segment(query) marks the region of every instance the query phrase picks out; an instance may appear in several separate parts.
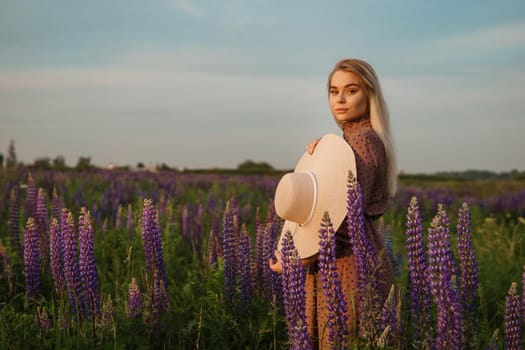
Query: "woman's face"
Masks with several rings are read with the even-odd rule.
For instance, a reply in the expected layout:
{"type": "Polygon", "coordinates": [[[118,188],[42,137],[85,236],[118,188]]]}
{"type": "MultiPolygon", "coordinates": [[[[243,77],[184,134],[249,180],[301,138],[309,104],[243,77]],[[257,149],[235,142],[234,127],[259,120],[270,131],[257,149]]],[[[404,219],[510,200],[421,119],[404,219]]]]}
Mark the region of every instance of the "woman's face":
{"type": "Polygon", "coordinates": [[[329,101],[331,112],[337,120],[342,122],[355,120],[368,113],[368,97],[365,92],[363,84],[360,78],[355,73],[339,70],[332,75],[329,90],[329,101]]]}

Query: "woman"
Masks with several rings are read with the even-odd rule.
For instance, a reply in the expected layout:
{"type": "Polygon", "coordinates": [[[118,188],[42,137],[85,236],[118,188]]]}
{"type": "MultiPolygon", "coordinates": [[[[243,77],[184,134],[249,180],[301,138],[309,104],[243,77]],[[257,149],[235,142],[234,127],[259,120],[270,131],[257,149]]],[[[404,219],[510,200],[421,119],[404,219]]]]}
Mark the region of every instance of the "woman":
{"type": "MultiPolygon", "coordinates": [[[[386,211],[390,198],[396,193],[397,175],[395,156],[390,131],[388,110],[382,94],[378,78],[374,70],[367,62],[357,59],[346,59],[337,63],[328,78],[328,93],[330,109],[337,125],[342,129],[344,138],[352,148],[355,155],[357,179],[362,191],[366,233],[379,252],[380,276],[379,286],[382,300],[386,299],[389,290],[393,281],[393,275],[391,263],[387,256],[383,241],[375,227],[375,221],[386,211]]],[[[326,343],[328,336],[324,325],[328,322],[325,297],[320,290],[321,283],[315,256],[302,261],[308,268],[305,285],[306,295],[306,314],[308,330],[315,348],[320,338],[326,343]]],[[[352,248],[349,242],[347,225],[344,221],[336,232],[336,249],[338,273],[349,310],[348,327],[350,331],[357,326],[355,314],[357,298],[356,282],[357,278],[352,248]]],[[[306,145],[307,153],[314,153],[319,138],[306,145]]],[[[281,271],[281,263],[278,258],[276,263],[271,262],[270,267],[275,271],[281,271]]]]}

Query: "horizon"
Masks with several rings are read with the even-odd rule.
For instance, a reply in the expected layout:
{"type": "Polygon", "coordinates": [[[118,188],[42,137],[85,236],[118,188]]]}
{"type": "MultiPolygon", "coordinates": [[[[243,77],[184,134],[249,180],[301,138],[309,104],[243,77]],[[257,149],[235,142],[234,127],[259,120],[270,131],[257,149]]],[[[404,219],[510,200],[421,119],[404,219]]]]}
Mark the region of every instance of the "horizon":
{"type": "Polygon", "coordinates": [[[157,164],[188,168],[233,168],[245,160],[267,162],[277,169],[293,169],[309,141],[328,133],[340,134],[331,116],[326,97],[326,77],[339,58],[362,57],[377,70],[389,109],[399,170],[408,173],[430,173],[477,169],[500,172],[525,169],[523,159],[525,121],[522,105],[525,82],[525,1],[419,2],[415,0],[335,2],[326,5],[313,2],[224,2],[173,0],[145,3],[138,0],[79,3],[56,0],[46,3],[22,0],[0,2],[0,142],[0,151],[6,159],[9,141],[14,139],[18,160],[31,165],[37,158],[63,156],[67,164],[74,167],[79,157],[89,157],[96,166],[116,165],[157,164]]]}

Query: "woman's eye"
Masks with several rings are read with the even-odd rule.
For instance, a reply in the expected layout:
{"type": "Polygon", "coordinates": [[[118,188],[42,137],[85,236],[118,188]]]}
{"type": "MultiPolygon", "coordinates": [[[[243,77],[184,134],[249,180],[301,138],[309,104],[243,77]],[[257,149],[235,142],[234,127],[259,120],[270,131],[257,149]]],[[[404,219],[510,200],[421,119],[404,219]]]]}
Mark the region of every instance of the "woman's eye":
{"type": "Polygon", "coordinates": [[[337,90],[330,90],[330,94],[332,95],[336,95],[338,93],[337,90]]]}
{"type": "Polygon", "coordinates": [[[354,94],[358,91],[355,89],[351,89],[346,91],[348,92],[346,93],[350,94],[354,94]]]}

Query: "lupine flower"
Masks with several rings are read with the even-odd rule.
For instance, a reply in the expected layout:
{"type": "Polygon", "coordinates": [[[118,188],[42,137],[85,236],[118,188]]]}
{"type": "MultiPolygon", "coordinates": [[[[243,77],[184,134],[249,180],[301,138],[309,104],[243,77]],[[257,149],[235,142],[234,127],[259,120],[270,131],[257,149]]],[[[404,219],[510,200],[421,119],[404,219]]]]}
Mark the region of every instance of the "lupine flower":
{"type": "Polygon", "coordinates": [[[306,272],[299,257],[294,245],[291,233],[287,231],[283,240],[282,249],[282,276],[285,313],[288,329],[288,333],[290,344],[290,349],[311,349],[311,340],[308,334],[306,324],[305,297],[304,285],[306,272]]]}
{"type": "Polygon", "coordinates": [[[85,306],[87,315],[94,314],[98,314],[100,310],[99,283],[94,254],[94,236],[90,214],[85,207],[82,207],[79,219],[79,234],[80,256],[79,263],[81,284],[84,291],[84,296],[85,298],[83,303],[85,306]]]}
{"type": "Polygon", "coordinates": [[[243,224],[239,241],[238,257],[239,275],[239,292],[240,296],[239,298],[241,313],[243,314],[247,312],[248,307],[251,303],[253,291],[252,287],[251,270],[251,242],[250,237],[246,231],[245,225],[243,224]]]}
{"type": "Polygon", "coordinates": [[[33,218],[29,218],[24,233],[24,268],[26,287],[27,295],[30,297],[36,297],[40,291],[40,275],[39,252],[39,236],[33,218]]]}
{"type": "Polygon", "coordinates": [[[139,287],[136,281],[135,277],[133,277],[131,283],[129,284],[128,299],[128,317],[133,318],[137,316],[141,311],[142,305],[141,296],[141,292],[139,287]]]}
{"type": "Polygon", "coordinates": [[[84,308],[82,302],[83,302],[80,276],[80,272],[78,256],[78,241],[73,217],[71,212],[65,208],[62,210],[62,223],[61,225],[63,244],[64,276],[72,314],[74,318],[77,313],[81,316],[84,316],[84,308]]]}
{"type": "Polygon", "coordinates": [[[438,213],[434,218],[429,229],[428,242],[428,246],[429,266],[428,273],[430,288],[436,305],[437,313],[437,330],[436,347],[442,349],[461,349],[462,340],[461,333],[461,306],[459,300],[458,289],[456,285],[456,276],[452,267],[455,262],[451,251],[449,237],[449,228],[443,224],[448,221],[443,218],[444,212],[440,204],[438,209],[438,213]]]}
{"type": "Polygon", "coordinates": [[[151,301],[152,299],[152,308],[150,320],[150,324],[154,325],[156,326],[159,320],[160,315],[165,312],[169,310],[169,302],[166,288],[163,280],[159,273],[156,270],[153,277],[154,285],[151,301]]]}
{"type": "Polygon", "coordinates": [[[504,341],[505,339],[505,349],[519,350],[522,349],[521,342],[521,306],[520,297],[517,292],[517,283],[513,282],[506,297],[505,310],[504,341]]]}
{"type": "Polygon", "coordinates": [[[255,271],[254,269],[255,284],[254,285],[258,294],[263,295],[264,287],[264,269],[268,264],[268,260],[265,260],[264,253],[264,241],[265,227],[267,226],[260,223],[260,220],[256,220],[256,222],[259,221],[256,225],[255,254],[255,271]]]}
{"type": "Polygon", "coordinates": [[[8,226],[9,236],[10,242],[12,249],[22,255],[22,247],[20,242],[19,223],[19,207],[17,193],[16,189],[12,189],[10,195],[9,221],[8,226]]]}
{"type": "Polygon", "coordinates": [[[236,241],[234,225],[234,219],[230,204],[228,200],[223,216],[223,249],[224,271],[224,283],[226,303],[227,307],[232,308],[235,300],[236,280],[236,257],[235,255],[236,241]]]}
{"type": "Polygon", "coordinates": [[[357,283],[359,303],[358,306],[358,312],[360,320],[359,325],[359,332],[361,336],[367,339],[371,342],[378,337],[381,306],[378,290],[377,261],[377,251],[370,241],[366,234],[364,221],[362,193],[359,183],[350,171],[347,186],[347,192],[348,196],[347,203],[348,212],[347,216],[348,232],[354,255],[357,275],[357,283]]]}
{"type": "Polygon", "coordinates": [[[458,255],[460,263],[461,283],[461,298],[463,311],[465,315],[463,325],[463,345],[466,347],[474,335],[474,325],[476,317],[476,307],[478,295],[478,264],[473,250],[471,238],[471,227],[470,210],[467,204],[463,203],[462,207],[459,210],[457,228],[457,243],[458,255]]]}
{"type": "Polygon", "coordinates": [[[40,260],[42,263],[42,265],[47,265],[48,253],[49,246],[48,225],[49,225],[48,220],[49,215],[47,209],[47,195],[44,189],[40,188],[38,191],[35,218],[35,223],[37,230],[39,234],[40,254],[40,260]]]}
{"type": "Polygon", "coordinates": [[[406,236],[410,286],[411,314],[414,324],[414,344],[423,349],[430,349],[432,340],[431,327],[431,299],[426,276],[428,265],[424,252],[423,227],[421,213],[416,197],[412,197],[408,210],[406,226],[406,236]]]}
{"type": "Polygon", "coordinates": [[[60,227],[56,218],[53,216],[50,228],[50,266],[54,282],[55,290],[58,294],[62,293],[64,289],[64,285],[63,256],[62,240],[60,227]]]}
{"type": "Polygon", "coordinates": [[[328,321],[327,328],[329,337],[328,342],[341,345],[346,343],[349,332],[347,324],[348,320],[348,309],[337,270],[335,244],[335,233],[328,213],[325,211],[319,231],[320,245],[318,261],[319,273],[321,284],[321,289],[327,300],[326,304],[328,309],[328,321]]]}

